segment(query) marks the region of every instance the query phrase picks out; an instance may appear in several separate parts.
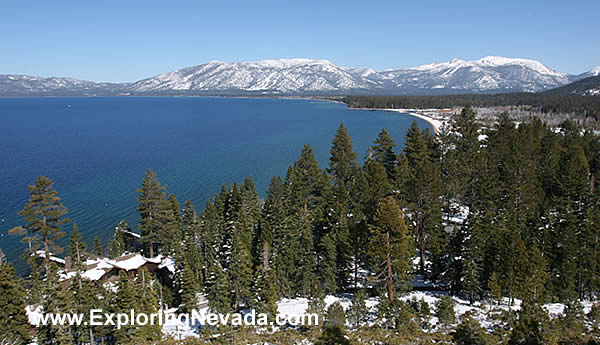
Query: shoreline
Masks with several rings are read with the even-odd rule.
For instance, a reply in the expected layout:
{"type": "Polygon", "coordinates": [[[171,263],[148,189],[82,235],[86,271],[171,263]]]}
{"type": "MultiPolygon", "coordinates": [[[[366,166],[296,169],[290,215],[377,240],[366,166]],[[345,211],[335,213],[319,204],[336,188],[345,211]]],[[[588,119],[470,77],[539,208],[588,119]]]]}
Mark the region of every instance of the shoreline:
{"type": "MultiPolygon", "coordinates": [[[[438,135],[440,127],[447,123],[447,120],[441,120],[433,117],[422,112],[423,110],[420,112],[414,109],[381,109],[385,111],[393,112],[410,115],[421,119],[427,122],[433,127],[434,134],[438,135]]],[[[430,111],[429,109],[425,111],[430,111]]]]}
{"type": "Polygon", "coordinates": [[[441,111],[448,112],[452,109],[406,109],[384,108],[352,108],[348,107],[348,109],[364,110],[375,111],[381,111],[399,113],[405,115],[412,116],[424,120],[432,126],[435,135],[439,134],[439,130],[443,125],[447,124],[449,119],[447,118],[442,119],[432,116],[434,114],[439,115],[441,111]]]}

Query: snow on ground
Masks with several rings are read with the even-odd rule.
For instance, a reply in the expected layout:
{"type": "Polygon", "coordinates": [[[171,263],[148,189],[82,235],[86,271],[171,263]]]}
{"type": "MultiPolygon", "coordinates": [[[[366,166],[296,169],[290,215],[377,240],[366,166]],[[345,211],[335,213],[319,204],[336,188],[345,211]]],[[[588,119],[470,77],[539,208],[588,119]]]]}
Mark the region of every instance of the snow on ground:
{"type": "Polygon", "coordinates": [[[41,305],[37,306],[28,306],[30,305],[26,306],[26,313],[28,318],[28,322],[32,325],[37,325],[41,319],[43,307],[41,305]]]}
{"type": "MultiPolygon", "coordinates": [[[[175,316],[171,318],[166,318],[166,322],[163,324],[162,329],[163,334],[174,338],[178,340],[183,339],[187,337],[197,337],[198,335],[197,331],[200,326],[199,324],[192,324],[192,320],[187,320],[187,322],[183,319],[177,319],[176,316],[178,315],[177,308],[166,309],[165,314],[175,316]]],[[[198,309],[198,314],[202,317],[208,315],[210,309],[206,308],[201,308],[203,309],[198,309]]]]}
{"type": "MultiPolygon", "coordinates": [[[[477,301],[471,305],[468,301],[452,295],[457,323],[464,314],[468,313],[484,327],[490,329],[495,325],[489,319],[489,313],[493,310],[516,311],[520,309],[521,300],[515,299],[511,307],[508,298],[504,298],[499,305],[492,306],[488,301],[477,301]]],[[[202,326],[198,323],[192,324],[191,320],[177,319],[177,308],[172,308],[165,311],[166,314],[175,317],[165,317],[162,329],[163,334],[179,340],[189,337],[198,337],[198,332],[202,326]]],[[[431,317],[428,322],[432,330],[435,330],[439,320],[435,316],[436,306],[439,301],[446,293],[433,291],[413,291],[400,297],[403,301],[408,302],[412,300],[424,301],[429,305],[431,312],[431,317]]],[[[277,303],[279,314],[291,317],[297,317],[306,313],[309,301],[307,298],[294,298],[292,299],[283,299],[277,303]]],[[[327,295],[324,300],[326,308],[338,301],[347,313],[352,303],[353,294],[344,294],[342,295],[327,295]]],[[[26,311],[30,325],[36,325],[42,317],[42,306],[27,306],[26,311]]],[[[559,317],[564,311],[565,305],[558,303],[551,303],[543,306],[552,318],[559,317]]],[[[365,303],[372,316],[376,315],[379,298],[366,298],[365,303]]],[[[584,313],[589,313],[593,304],[589,301],[584,301],[583,306],[584,313]]],[[[205,318],[209,313],[209,307],[198,309],[199,316],[205,318]]],[[[374,324],[374,320],[370,320],[369,324],[374,324]]]]}
{"type": "Polygon", "coordinates": [[[397,112],[410,115],[424,120],[430,123],[436,134],[443,125],[448,123],[448,119],[437,116],[431,111],[424,109],[425,110],[407,109],[382,109],[385,111],[397,112]]]}

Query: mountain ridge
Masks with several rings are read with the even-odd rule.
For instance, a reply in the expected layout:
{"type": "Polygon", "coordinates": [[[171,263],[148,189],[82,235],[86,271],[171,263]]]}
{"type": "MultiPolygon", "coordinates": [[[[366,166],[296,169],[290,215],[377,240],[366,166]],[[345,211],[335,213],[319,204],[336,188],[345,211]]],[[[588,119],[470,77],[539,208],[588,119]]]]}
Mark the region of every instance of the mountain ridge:
{"type": "Polygon", "coordinates": [[[318,95],[367,94],[445,94],[468,93],[536,92],[552,89],[600,73],[600,66],[578,75],[569,75],[550,68],[535,60],[494,56],[487,56],[477,60],[469,61],[457,59],[407,68],[378,71],[369,67],[340,67],[325,59],[296,58],[232,63],[214,60],[204,64],[186,67],[129,83],[99,83],[71,78],[50,77],[46,78],[21,75],[0,75],[0,96],[46,96],[159,95],[318,95]]]}

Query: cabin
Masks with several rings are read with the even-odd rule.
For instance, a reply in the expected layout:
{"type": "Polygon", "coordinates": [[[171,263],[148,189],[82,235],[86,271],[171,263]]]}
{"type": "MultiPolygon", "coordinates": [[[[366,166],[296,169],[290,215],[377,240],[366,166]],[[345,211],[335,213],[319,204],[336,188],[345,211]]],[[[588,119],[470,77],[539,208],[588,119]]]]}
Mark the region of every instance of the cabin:
{"type": "Polygon", "coordinates": [[[58,264],[62,263],[62,269],[59,271],[62,281],[69,281],[75,277],[79,271],[81,277],[92,281],[105,282],[117,282],[120,272],[124,272],[128,277],[133,278],[144,270],[151,274],[156,274],[161,279],[170,279],[175,270],[174,259],[160,255],[153,258],[147,258],[138,253],[129,253],[113,259],[103,257],[91,256],[85,261],[83,270],[72,267],[70,256],[63,259],[58,258],[58,264]]]}

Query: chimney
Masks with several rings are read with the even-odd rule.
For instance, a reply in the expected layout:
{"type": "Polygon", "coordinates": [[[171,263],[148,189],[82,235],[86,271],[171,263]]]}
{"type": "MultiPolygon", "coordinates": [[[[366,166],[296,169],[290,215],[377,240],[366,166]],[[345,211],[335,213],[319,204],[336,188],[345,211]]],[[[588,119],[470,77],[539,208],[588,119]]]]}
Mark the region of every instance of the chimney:
{"type": "Polygon", "coordinates": [[[65,259],[65,271],[69,271],[71,268],[71,258],[70,256],[66,256],[65,259]]]}

